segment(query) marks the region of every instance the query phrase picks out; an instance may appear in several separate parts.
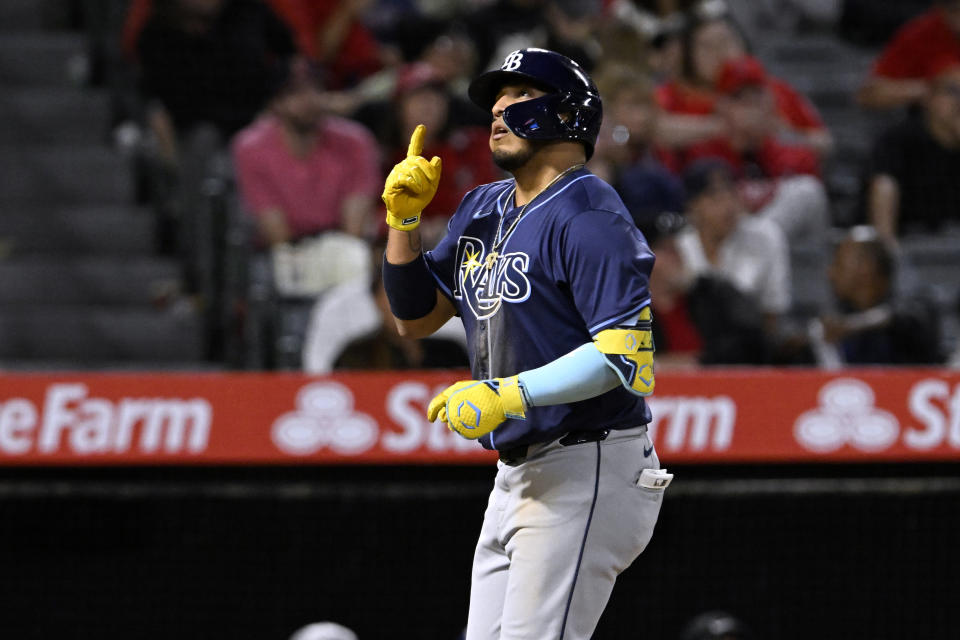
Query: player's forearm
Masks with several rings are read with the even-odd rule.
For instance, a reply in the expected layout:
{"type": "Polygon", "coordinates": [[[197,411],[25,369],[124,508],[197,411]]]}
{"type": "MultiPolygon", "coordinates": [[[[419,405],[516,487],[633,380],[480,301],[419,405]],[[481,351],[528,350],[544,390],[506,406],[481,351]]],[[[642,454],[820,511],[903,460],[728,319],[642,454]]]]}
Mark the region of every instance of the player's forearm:
{"type": "Polygon", "coordinates": [[[450,302],[437,290],[435,306],[426,316],[411,320],[402,320],[394,317],[395,323],[401,336],[413,339],[425,338],[433,334],[456,314],[450,302]]]}
{"type": "Polygon", "coordinates": [[[684,114],[662,113],[658,121],[655,134],[656,143],[668,148],[683,147],[723,135],[724,131],[723,122],[715,116],[689,115],[684,114]]]}
{"type": "Polygon", "coordinates": [[[882,238],[889,242],[895,242],[898,223],[899,197],[899,186],[897,182],[892,176],[882,174],[876,176],[871,180],[868,197],[868,213],[870,221],[882,238]]]}
{"type": "Polygon", "coordinates": [[[924,98],[928,90],[928,86],[925,81],[912,79],[895,79],[873,76],[857,92],[856,97],[859,104],[864,107],[876,109],[890,109],[908,105],[924,98]]]}
{"type": "Polygon", "coordinates": [[[620,383],[620,379],[612,369],[606,364],[606,360],[593,343],[586,343],[573,351],[541,367],[520,373],[518,378],[523,387],[525,399],[529,406],[540,406],[571,403],[588,399],[600,395],[617,387],[620,383]]]}
{"type": "Polygon", "coordinates": [[[421,255],[423,249],[421,235],[419,228],[408,231],[403,231],[391,228],[389,228],[385,253],[386,260],[392,264],[397,265],[410,263],[421,255]]]}

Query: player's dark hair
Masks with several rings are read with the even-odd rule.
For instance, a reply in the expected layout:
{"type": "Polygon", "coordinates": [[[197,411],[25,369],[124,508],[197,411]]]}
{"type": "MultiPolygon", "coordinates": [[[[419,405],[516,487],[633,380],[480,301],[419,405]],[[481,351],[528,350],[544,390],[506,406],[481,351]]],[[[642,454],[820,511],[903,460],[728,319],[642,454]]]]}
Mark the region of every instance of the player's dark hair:
{"type": "Polygon", "coordinates": [[[889,281],[893,278],[896,268],[896,263],[891,253],[884,242],[879,239],[869,239],[871,240],[861,241],[856,244],[862,253],[874,266],[878,275],[889,281]]]}
{"type": "Polygon", "coordinates": [[[729,163],[724,159],[715,157],[707,157],[695,161],[685,170],[682,178],[684,191],[685,203],[690,202],[706,192],[714,186],[715,180],[719,178],[723,183],[732,185],[734,181],[733,171],[729,163]]]}

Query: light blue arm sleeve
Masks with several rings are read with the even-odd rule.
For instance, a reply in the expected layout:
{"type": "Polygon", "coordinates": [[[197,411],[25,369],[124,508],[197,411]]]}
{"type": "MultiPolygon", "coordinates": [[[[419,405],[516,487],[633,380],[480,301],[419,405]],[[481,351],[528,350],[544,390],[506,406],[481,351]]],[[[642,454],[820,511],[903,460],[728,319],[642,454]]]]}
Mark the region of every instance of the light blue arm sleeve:
{"type": "Polygon", "coordinates": [[[622,384],[619,377],[607,363],[605,358],[592,342],[584,344],[567,354],[543,366],[520,373],[517,378],[523,386],[525,398],[529,406],[542,406],[569,403],[588,399],[602,394],[622,384]]]}

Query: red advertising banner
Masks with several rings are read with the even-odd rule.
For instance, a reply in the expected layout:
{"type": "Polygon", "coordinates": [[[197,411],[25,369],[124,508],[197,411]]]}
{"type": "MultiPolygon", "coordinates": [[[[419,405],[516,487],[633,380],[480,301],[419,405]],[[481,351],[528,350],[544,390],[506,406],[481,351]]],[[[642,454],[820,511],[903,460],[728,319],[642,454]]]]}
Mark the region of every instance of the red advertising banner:
{"type": "MultiPolygon", "coordinates": [[[[328,378],[278,373],[181,374],[57,374],[0,376],[0,465],[249,464],[492,464],[496,455],[448,431],[443,424],[427,423],[424,410],[432,396],[466,372],[427,372],[343,373],[328,378]]],[[[649,399],[654,418],[649,427],[663,464],[688,463],[779,462],[960,461],[960,372],[934,369],[869,369],[828,373],[811,370],[734,369],[658,375],[656,394],[649,399]]]]}

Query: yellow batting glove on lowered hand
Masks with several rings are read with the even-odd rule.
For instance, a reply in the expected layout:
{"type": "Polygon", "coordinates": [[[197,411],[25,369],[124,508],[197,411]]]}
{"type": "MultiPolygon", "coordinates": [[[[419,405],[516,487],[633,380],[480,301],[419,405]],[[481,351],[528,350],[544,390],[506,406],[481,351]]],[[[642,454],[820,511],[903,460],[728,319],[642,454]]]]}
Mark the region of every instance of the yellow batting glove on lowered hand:
{"type": "Polygon", "coordinates": [[[439,183],[441,171],[441,159],[435,155],[429,162],[421,156],[426,127],[420,123],[415,129],[411,137],[406,158],[394,166],[386,180],[382,197],[387,209],[386,223],[392,228],[408,232],[419,227],[421,213],[435,195],[439,183]]]}
{"type": "Polygon", "coordinates": [[[492,431],[508,418],[525,419],[524,404],[517,376],[480,381],[476,380],[460,381],[450,386],[430,401],[427,413],[428,420],[432,422],[438,419],[447,423],[449,428],[467,439],[477,439],[492,431]]]}

